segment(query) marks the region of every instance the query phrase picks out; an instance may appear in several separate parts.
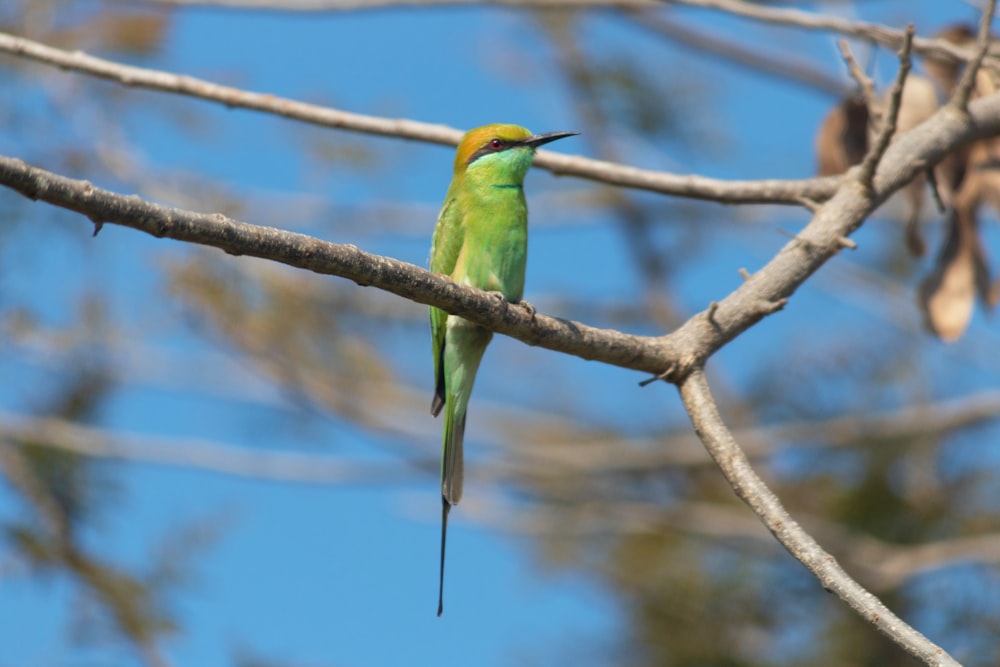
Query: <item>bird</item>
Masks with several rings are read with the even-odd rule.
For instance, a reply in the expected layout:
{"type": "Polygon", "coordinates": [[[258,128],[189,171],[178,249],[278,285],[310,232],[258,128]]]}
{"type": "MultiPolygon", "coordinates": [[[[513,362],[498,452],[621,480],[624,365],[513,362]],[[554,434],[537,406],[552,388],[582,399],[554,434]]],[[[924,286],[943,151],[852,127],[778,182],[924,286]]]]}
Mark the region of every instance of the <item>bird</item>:
{"type": "MultiPolygon", "coordinates": [[[[554,132],[534,134],[523,127],[509,124],[491,124],[466,131],[457,148],[452,179],[434,229],[429,263],[431,272],[444,275],[457,283],[488,291],[510,303],[520,302],[523,294],[527,252],[527,209],[523,185],[537,148],[552,141],[579,134],[575,132],[554,132]]],[[[467,407],[479,365],[492,336],[491,331],[432,306],[430,312],[435,388],[430,412],[435,417],[444,411],[443,446],[441,466],[441,491],[442,505],[438,614],[442,615],[447,527],[450,509],[462,499],[464,474],[463,445],[467,407]]]]}

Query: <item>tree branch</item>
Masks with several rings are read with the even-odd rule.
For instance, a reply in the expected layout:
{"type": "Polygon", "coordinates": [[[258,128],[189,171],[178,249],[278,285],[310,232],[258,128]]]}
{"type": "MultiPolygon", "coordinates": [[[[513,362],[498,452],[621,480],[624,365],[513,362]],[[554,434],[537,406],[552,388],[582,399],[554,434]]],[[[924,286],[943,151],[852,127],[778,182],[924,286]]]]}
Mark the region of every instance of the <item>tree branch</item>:
{"type": "MultiPolygon", "coordinates": [[[[858,179],[865,187],[871,187],[875,172],[897,130],[897,123],[902,103],[903,90],[912,65],[910,56],[914,34],[912,23],[906,30],[904,42],[898,54],[900,64],[894,84],[890,91],[886,108],[879,110],[875,136],[870,150],[863,160],[857,173],[858,179]]],[[[870,105],[869,112],[876,112],[876,107],[870,105]]]]}
{"type": "MultiPolygon", "coordinates": [[[[637,11],[661,9],[665,6],[680,5],[724,12],[756,21],[801,29],[831,32],[874,42],[893,50],[901,49],[904,38],[904,31],[885,26],[795,9],[775,7],[738,0],[144,0],[147,4],[189,7],[217,7],[288,12],[335,12],[373,10],[397,7],[417,7],[496,6],[518,9],[613,10],[637,11]]],[[[975,56],[975,50],[959,47],[943,39],[918,37],[914,40],[913,51],[919,55],[943,58],[961,62],[972,60],[975,56]]],[[[997,65],[997,58],[993,55],[990,59],[992,67],[997,65]]]]}
{"type": "Polygon", "coordinates": [[[698,30],[689,25],[661,18],[661,13],[652,11],[629,11],[625,15],[633,20],[634,24],[644,29],[681,45],[725,60],[728,64],[782,78],[823,92],[838,98],[848,95],[851,91],[846,82],[787,54],[769,54],[761,52],[759,46],[741,44],[729,36],[718,35],[706,30],[698,30]]]}
{"type": "Polygon", "coordinates": [[[125,196],[95,187],[86,181],[71,179],[30,166],[18,159],[0,156],[0,182],[32,199],[40,200],[83,214],[99,225],[106,222],[130,227],[156,236],[215,247],[230,254],[259,257],[319,273],[344,277],[364,286],[373,286],[422,304],[432,305],[532,345],[536,345],[627,368],[649,372],[670,363],[672,357],[669,343],[659,338],[635,336],[533,313],[515,304],[507,304],[482,291],[462,285],[414,265],[389,258],[363,252],[354,246],[330,243],[309,236],[237,221],[222,215],[191,212],[150,203],[135,196],[125,196]]]}
{"type": "MultiPolygon", "coordinates": [[[[226,475],[299,484],[397,483],[410,477],[411,469],[341,460],[314,454],[265,451],[199,439],[170,438],[114,432],[56,418],[37,418],[9,414],[0,416],[0,439],[7,443],[44,442],[46,446],[98,458],[137,462],[142,464],[206,470],[226,475]]],[[[737,432],[748,458],[772,453],[776,442],[797,440],[833,430],[835,447],[867,437],[897,438],[916,433],[939,433],[997,416],[1000,399],[994,392],[921,408],[909,408],[874,418],[838,418],[825,423],[794,423],[737,432]]],[[[864,578],[881,591],[894,589],[915,574],[961,560],[995,562],[1000,556],[1000,536],[993,534],[969,535],[923,544],[893,544],[865,535],[850,533],[817,517],[802,517],[813,532],[842,545],[851,545],[850,562],[865,573],[864,578]]],[[[481,481],[513,481],[540,467],[577,478],[624,470],[651,470],[667,465],[703,465],[704,452],[695,458],[684,453],[686,437],[671,439],[669,448],[654,448],[652,441],[640,447],[585,447],[582,456],[579,445],[555,443],[556,449],[523,448],[513,453],[513,460],[498,474],[477,474],[481,481]]],[[[760,525],[732,506],[713,503],[686,503],[668,512],[655,505],[615,500],[597,516],[591,516],[585,524],[572,522],[573,530],[653,530],[667,523],[675,529],[716,539],[739,537],[761,539],[760,525]]],[[[484,517],[507,530],[552,534],[567,528],[561,514],[532,512],[531,519],[511,522],[508,514],[484,517]]],[[[14,448],[0,446],[0,468],[40,509],[46,507],[47,496],[33,487],[31,477],[18,467],[14,448]]],[[[57,532],[60,514],[54,507],[42,515],[50,520],[49,530],[57,532]]]]}
{"type": "Polygon", "coordinates": [[[407,263],[362,252],[354,246],[332,244],[307,236],[236,221],[222,216],[172,209],[99,189],[84,181],[69,179],[25,164],[16,158],[0,157],[0,182],[27,196],[82,213],[97,223],[113,222],[155,235],[212,246],[233,254],[261,257],[316,272],[344,277],[363,285],[371,285],[423,304],[433,305],[498,332],[537,346],[656,375],[672,369],[664,378],[677,382],[710,357],[717,349],[775,310],[819,267],[843,248],[842,239],[847,238],[877,206],[921,171],[961,143],[1000,132],[1000,94],[971,103],[968,116],[940,111],[925,123],[891,143],[878,167],[871,190],[849,178],[804,228],[763,269],[748,277],[735,291],[711,307],[711,318],[707,312],[694,316],[667,337],[640,337],[529,313],[526,309],[501,303],[482,292],[466,287],[407,263]]]}
{"type": "MultiPolygon", "coordinates": [[[[895,51],[902,49],[906,38],[905,31],[871,23],[852,21],[843,18],[795,9],[777,8],[762,4],[752,3],[741,0],[669,0],[670,3],[717,10],[757,21],[802,29],[832,32],[870,41],[895,51]]],[[[950,59],[957,61],[969,61],[976,57],[975,49],[962,48],[944,39],[914,37],[912,44],[912,51],[921,55],[950,59]]],[[[991,63],[998,64],[994,56],[991,63]]]]}
{"type": "Polygon", "coordinates": [[[781,544],[817,577],[824,589],[834,593],[878,630],[914,657],[929,665],[958,666],[957,662],[943,650],[899,618],[845,572],[831,555],[825,551],[785,510],[780,501],[755,472],[722,420],[703,371],[699,369],[689,374],[679,386],[680,395],[696,432],[739,498],[747,504],[781,544]]]}
{"type": "Polygon", "coordinates": [[[819,208],[810,222],[761,270],[747,277],[737,289],[702,313],[691,318],[666,338],[674,345],[679,357],[667,380],[679,381],[718,349],[768,314],[831,257],[843,250],[842,240],[848,238],[876,208],[897,190],[959,145],[1000,131],[1000,94],[970,103],[970,116],[964,118],[944,107],[922,125],[900,136],[888,146],[878,165],[871,188],[867,188],[856,180],[856,167],[847,173],[847,180],[829,200],[819,208]]]}
{"type": "Polygon", "coordinates": [[[867,75],[854,57],[847,40],[841,39],[838,44],[842,57],[848,67],[849,75],[856,81],[860,93],[868,109],[870,118],[877,118],[881,111],[880,106],[874,87],[872,79],[867,75]]]}
{"type": "MultiPolygon", "coordinates": [[[[139,462],[147,464],[207,470],[231,476],[304,484],[340,484],[389,482],[396,483],[407,478],[407,470],[383,465],[358,462],[351,463],[335,458],[291,452],[264,451],[203,440],[156,437],[141,435],[117,433],[58,418],[35,418],[6,414],[0,416],[0,438],[6,442],[25,443],[45,443],[45,446],[97,458],[139,462]]],[[[0,465],[11,479],[19,479],[3,463],[6,449],[0,445],[0,465]]]]}
{"type": "MultiPolygon", "coordinates": [[[[225,105],[268,113],[310,124],[380,136],[401,138],[445,145],[457,145],[463,131],[442,125],[403,119],[391,119],[342,111],[268,94],[252,92],[174,73],[131,66],[91,56],[79,51],[66,51],[24,38],[0,32],[0,51],[64,69],[75,71],[129,86],[188,96],[225,105]]],[[[609,184],[666,194],[729,204],[746,203],[771,203],[800,205],[803,196],[815,201],[825,200],[835,191],[840,177],[788,180],[729,181],[692,175],[678,175],[626,166],[605,161],[565,155],[542,150],[535,158],[534,164],[557,175],[569,175],[609,184]]]]}
{"type": "Polygon", "coordinates": [[[949,104],[964,114],[970,98],[976,86],[976,80],[985,57],[988,52],[991,40],[991,26],[996,4],[995,0],[988,0],[982,16],[976,41],[975,54],[969,61],[957,85],[949,104]]]}
{"type": "MultiPolygon", "coordinates": [[[[766,527],[737,504],[718,502],[679,501],[666,508],[661,504],[641,501],[619,500],[601,505],[582,503],[571,505],[563,498],[563,504],[555,507],[535,506],[528,512],[511,512],[509,508],[486,503],[477,503],[470,512],[473,518],[508,531],[541,536],[564,535],[606,536],[610,533],[662,533],[664,528],[705,539],[723,541],[740,540],[740,548],[746,548],[749,540],[761,547],[760,551],[770,554],[779,547],[766,527]],[[568,507],[573,507],[573,520],[567,521],[568,507]]],[[[990,533],[958,537],[917,545],[893,543],[845,529],[817,516],[801,516],[811,533],[821,535],[826,542],[836,544],[835,550],[860,573],[866,587],[887,592],[897,589],[911,578],[932,570],[966,562],[975,562],[990,565],[1000,562],[1000,533],[990,533]]]]}

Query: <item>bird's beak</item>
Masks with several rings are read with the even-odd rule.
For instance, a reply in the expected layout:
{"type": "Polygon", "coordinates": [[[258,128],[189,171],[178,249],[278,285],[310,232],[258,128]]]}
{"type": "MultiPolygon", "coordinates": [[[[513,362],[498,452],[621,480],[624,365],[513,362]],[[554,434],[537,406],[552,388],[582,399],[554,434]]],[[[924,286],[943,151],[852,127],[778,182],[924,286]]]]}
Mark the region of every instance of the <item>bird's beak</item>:
{"type": "Polygon", "coordinates": [[[579,132],[552,132],[533,135],[520,142],[519,144],[535,148],[559,139],[580,134],[579,132]]]}

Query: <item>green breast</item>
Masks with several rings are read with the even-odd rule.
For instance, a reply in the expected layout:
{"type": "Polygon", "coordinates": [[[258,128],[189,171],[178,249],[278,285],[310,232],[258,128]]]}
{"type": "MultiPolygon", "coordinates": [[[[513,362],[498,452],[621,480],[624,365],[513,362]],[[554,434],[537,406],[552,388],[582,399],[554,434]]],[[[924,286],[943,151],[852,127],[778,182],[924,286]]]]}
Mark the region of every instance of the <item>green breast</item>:
{"type": "Polygon", "coordinates": [[[473,188],[470,193],[463,252],[464,276],[454,277],[480,289],[501,292],[509,301],[519,301],[523,294],[527,249],[527,209],[522,187],[514,184],[492,184],[485,187],[473,188]]]}

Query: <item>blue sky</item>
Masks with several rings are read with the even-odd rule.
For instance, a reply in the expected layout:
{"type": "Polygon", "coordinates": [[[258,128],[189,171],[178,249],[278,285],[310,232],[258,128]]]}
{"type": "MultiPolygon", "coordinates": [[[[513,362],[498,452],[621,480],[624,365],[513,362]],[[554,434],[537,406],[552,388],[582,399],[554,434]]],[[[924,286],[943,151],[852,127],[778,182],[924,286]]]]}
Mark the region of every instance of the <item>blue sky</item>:
{"type": "MultiPolygon", "coordinates": [[[[444,617],[435,618],[439,504],[434,477],[415,475],[409,483],[336,486],[292,485],[135,463],[109,464],[122,484],[121,501],[88,540],[123,562],[142,565],[146,547],[174,526],[208,518],[224,528],[217,542],[195,556],[194,579],[174,600],[185,631],[165,651],[177,665],[225,665],[236,652],[301,665],[475,664],[484,666],[594,660],[621,635],[623,621],[615,596],[584,574],[542,571],[529,542],[469,518],[460,507],[452,513],[444,617]]],[[[175,12],[164,51],[137,64],[358,112],[469,127],[493,121],[519,122],[537,131],[573,129],[578,117],[564,88],[545,74],[546,48],[535,27],[515,11],[474,9],[289,15],[194,8],[175,12]]],[[[278,118],[129,89],[146,107],[124,119],[121,128],[151,172],[202,174],[239,194],[312,195],[346,206],[375,200],[417,202],[433,212],[448,185],[451,150],[302,126],[278,118]],[[301,145],[320,140],[378,147],[380,179],[362,178],[344,166],[324,170],[302,155],[301,145]],[[208,119],[204,129],[178,134],[171,118],[189,106],[208,119]]],[[[802,177],[813,171],[812,133],[831,101],[820,94],[669,47],[599,13],[584,21],[592,46],[662,60],[667,77],[694,76],[708,103],[704,118],[690,119],[696,128],[725,127],[723,148],[701,152],[697,146],[648,146],[634,153],[642,165],[729,178],[802,177]]],[[[204,363],[223,369],[225,353],[184,330],[147,265],[161,253],[184,250],[123,228],[106,227],[96,242],[81,242],[91,229],[69,214],[55,213],[53,246],[24,250],[21,269],[2,288],[15,299],[32,299],[50,327],[70,320],[78,293],[113,285],[115,309],[166,366],[204,363]],[[140,317],[131,315],[151,299],[165,302],[140,317]]],[[[346,421],[301,413],[262,383],[246,382],[239,400],[184,383],[166,386],[149,380],[141,362],[118,363],[124,384],[101,415],[101,426],[124,431],[391,463],[392,453],[346,421]]],[[[533,231],[526,299],[567,292],[622,299],[637,289],[627,255],[608,220],[563,221],[533,231]]],[[[126,663],[130,658],[98,648],[88,655],[64,638],[73,592],[66,582],[3,576],[0,581],[0,667],[126,663]]],[[[697,250],[706,260],[686,270],[678,298],[691,313],[737,286],[739,266],[758,267],[787,240],[774,227],[792,229],[806,219],[801,211],[781,209],[750,238],[726,221],[732,209],[717,207],[702,224],[721,224],[714,245],[697,250]]],[[[778,344],[811,326],[822,332],[838,313],[858,313],[822,284],[833,274],[807,286],[780,318],[771,319],[720,354],[719,365],[743,382],[740,357],[778,344]]],[[[610,403],[617,415],[634,415],[641,427],[682,422],[671,388],[633,391],[635,375],[566,358],[552,364],[575,383],[624,387],[610,403]]],[[[777,31],[710,12],[678,12],[692,25],[750,41],[762,35],[831,73],[843,70],[830,35],[777,31]]],[[[314,234],[423,265],[434,214],[403,233],[370,232],[312,220],[314,234]]],[[[898,25],[904,17],[928,28],[973,15],[964,2],[860,2],[856,17],[898,25]]],[[[2,373],[16,380],[0,391],[0,410],[18,411],[31,401],[15,387],[59,382],[58,363],[23,352],[2,357],[2,373]]],[[[498,362],[515,357],[527,364],[550,353],[498,338],[483,368],[477,399],[511,398],[518,373],[498,362]]],[[[536,172],[529,177],[528,196],[587,189],[591,184],[536,172]]],[[[414,384],[430,386],[424,356],[412,355],[400,370],[414,384]]],[[[880,236],[863,229],[862,249],[844,261],[873,262],[880,236]]],[[[1,151],[31,159],[31,139],[0,136],[1,151]]],[[[972,346],[996,342],[980,317],[968,338],[972,346]]],[[[394,333],[394,345],[425,351],[428,341],[394,333]]],[[[18,510],[12,495],[0,489],[0,513],[8,517],[18,510]]],[[[564,141],[555,150],[586,153],[586,142],[564,141]]],[[[587,410],[606,404],[606,392],[586,397],[587,410]]],[[[938,350],[944,365],[968,352],[938,350]]],[[[889,72],[891,58],[882,51],[878,68],[889,72]]],[[[623,145],[643,147],[637,137],[618,137],[623,145]]],[[[32,81],[20,80],[19,89],[32,95],[32,81]]],[[[114,190],[114,178],[92,180],[114,190]]],[[[437,451],[437,437],[429,438],[427,452],[437,451]]],[[[830,3],[830,11],[843,12],[845,3],[830,3]]]]}

